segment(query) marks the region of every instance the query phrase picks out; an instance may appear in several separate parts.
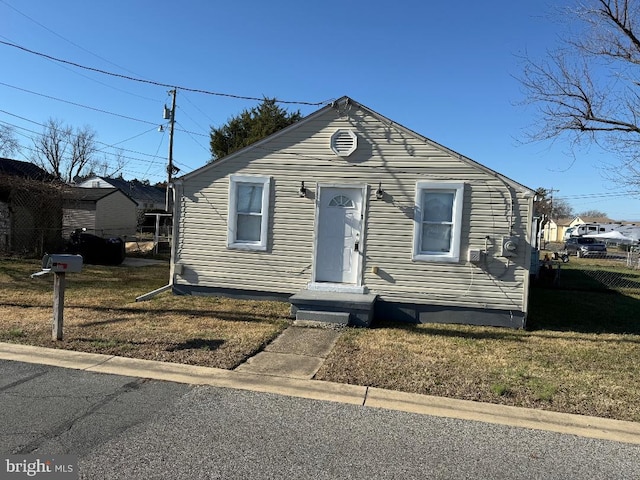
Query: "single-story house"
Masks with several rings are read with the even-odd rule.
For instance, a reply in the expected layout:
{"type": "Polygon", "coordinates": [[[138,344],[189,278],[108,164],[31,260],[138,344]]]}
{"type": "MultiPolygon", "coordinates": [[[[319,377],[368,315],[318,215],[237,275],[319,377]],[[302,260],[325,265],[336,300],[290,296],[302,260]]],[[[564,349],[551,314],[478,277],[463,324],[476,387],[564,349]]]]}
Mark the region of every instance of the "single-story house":
{"type": "Polygon", "coordinates": [[[75,186],[83,188],[118,188],[136,202],[139,212],[165,210],[166,204],[166,194],[165,189],[135,180],[126,180],[122,177],[116,178],[97,176],[93,176],[79,183],[75,186]]]}
{"type": "Polygon", "coordinates": [[[174,227],[170,285],[178,294],[230,294],[259,298],[277,296],[290,300],[295,318],[368,325],[372,318],[414,322],[466,323],[523,328],[527,317],[534,191],[456,152],[406,128],[345,96],[298,122],[262,140],[179,178],[175,183],[174,227]]]}
{"type": "Polygon", "coordinates": [[[69,189],[65,199],[63,211],[63,236],[68,237],[73,230],[85,228],[87,232],[103,237],[121,237],[132,236],[136,235],[137,219],[137,203],[119,189],[113,188],[102,188],[98,189],[74,187],[69,189]]]}

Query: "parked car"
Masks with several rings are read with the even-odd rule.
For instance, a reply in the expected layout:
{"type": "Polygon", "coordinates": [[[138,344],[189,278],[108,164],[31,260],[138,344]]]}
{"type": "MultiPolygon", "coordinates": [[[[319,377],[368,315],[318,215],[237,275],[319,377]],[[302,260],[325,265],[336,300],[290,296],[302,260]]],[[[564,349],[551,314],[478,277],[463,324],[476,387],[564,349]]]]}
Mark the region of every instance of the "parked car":
{"type": "Polygon", "coordinates": [[[573,237],[566,240],[564,248],[569,255],[574,254],[579,257],[596,256],[606,256],[607,250],[605,243],[593,238],[573,237]]]}

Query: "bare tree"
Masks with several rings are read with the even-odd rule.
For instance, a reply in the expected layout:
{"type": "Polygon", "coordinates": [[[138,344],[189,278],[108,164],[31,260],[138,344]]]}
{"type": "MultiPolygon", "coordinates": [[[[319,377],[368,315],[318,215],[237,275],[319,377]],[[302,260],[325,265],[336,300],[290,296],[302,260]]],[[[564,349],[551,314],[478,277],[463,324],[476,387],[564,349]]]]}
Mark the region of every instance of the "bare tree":
{"type": "Polygon", "coordinates": [[[95,131],[88,126],[85,126],[81,129],[77,129],[71,136],[71,150],[68,165],[68,176],[67,181],[70,181],[81,173],[90,163],[96,151],[95,136],[95,131]]]}
{"type": "Polygon", "coordinates": [[[34,146],[34,155],[33,161],[59,179],[69,183],[90,165],[96,152],[95,139],[96,135],[92,128],[88,126],[74,129],[58,120],[50,118],[46,123],[40,136],[33,140],[34,146]]]}
{"type": "Polygon", "coordinates": [[[598,210],[592,209],[590,210],[583,211],[577,214],[581,217],[604,218],[608,218],[608,215],[604,212],[598,210]]]}
{"type": "Polygon", "coordinates": [[[107,177],[114,177],[117,175],[122,173],[122,171],[126,165],[126,160],[122,150],[118,150],[114,155],[114,159],[108,159],[106,155],[101,159],[93,158],[87,166],[87,170],[84,177],[96,176],[107,177]]]}
{"type": "Polygon", "coordinates": [[[577,5],[566,12],[568,20],[578,20],[556,50],[549,52],[544,61],[526,58],[521,81],[527,93],[527,102],[538,105],[540,121],[530,135],[533,140],[552,139],[567,135],[574,144],[586,141],[597,144],[616,155],[620,161],[614,177],[623,184],[638,187],[640,183],[640,0],[575,0],[577,5]]]}
{"type": "Polygon", "coordinates": [[[19,143],[14,134],[13,130],[10,126],[4,125],[0,125],[0,155],[5,156],[9,156],[13,155],[18,151],[20,147],[19,143]]]}

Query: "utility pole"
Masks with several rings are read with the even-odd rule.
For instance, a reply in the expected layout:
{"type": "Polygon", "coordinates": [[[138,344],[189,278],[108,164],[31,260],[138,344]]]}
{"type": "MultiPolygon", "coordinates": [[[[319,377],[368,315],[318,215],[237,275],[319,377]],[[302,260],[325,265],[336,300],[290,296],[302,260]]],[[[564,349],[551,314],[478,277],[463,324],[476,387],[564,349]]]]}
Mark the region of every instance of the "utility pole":
{"type": "MultiPolygon", "coordinates": [[[[171,207],[171,203],[170,186],[172,181],[172,177],[174,169],[173,162],[173,143],[174,133],[175,113],[177,89],[175,88],[168,92],[172,97],[172,105],[169,114],[170,125],[169,136],[168,167],[167,165],[167,175],[166,198],[165,209],[169,214],[171,207]]],[[[165,119],[167,119],[167,110],[165,106],[165,119]]]]}

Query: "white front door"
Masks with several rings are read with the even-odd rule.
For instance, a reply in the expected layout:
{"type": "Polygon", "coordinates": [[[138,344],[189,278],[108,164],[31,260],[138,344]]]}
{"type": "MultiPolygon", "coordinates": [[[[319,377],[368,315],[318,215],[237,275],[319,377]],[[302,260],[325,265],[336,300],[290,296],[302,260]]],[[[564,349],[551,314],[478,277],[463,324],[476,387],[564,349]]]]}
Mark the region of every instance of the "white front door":
{"type": "Polygon", "coordinates": [[[363,192],[362,188],[348,187],[325,187],[319,186],[319,192],[317,226],[317,239],[315,265],[315,282],[321,282],[342,283],[356,285],[358,280],[362,242],[363,192]]]}

